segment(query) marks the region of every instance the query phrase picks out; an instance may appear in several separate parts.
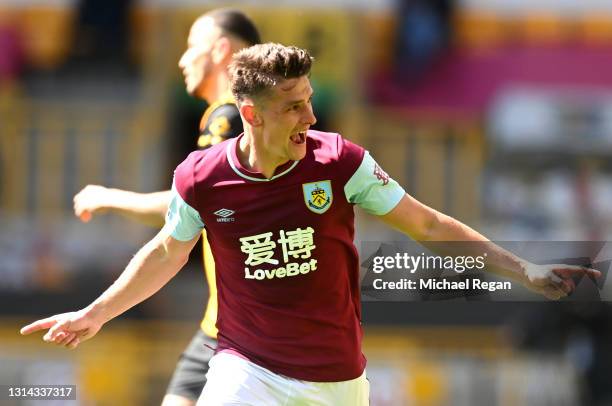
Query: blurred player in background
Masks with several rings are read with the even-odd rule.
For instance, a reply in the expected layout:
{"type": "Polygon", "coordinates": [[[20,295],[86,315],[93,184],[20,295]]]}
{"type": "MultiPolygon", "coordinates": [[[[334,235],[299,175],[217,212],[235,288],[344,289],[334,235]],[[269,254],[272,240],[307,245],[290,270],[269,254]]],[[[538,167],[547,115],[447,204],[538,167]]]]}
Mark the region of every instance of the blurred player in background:
{"type": "Polygon", "coordinates": [[[237,53],[229,69],[232,91],[236,98],[245,130],[244,135],[192,154],[176,169],[168,215],[163,229],[135,255],[117,281],[87,308],[39,320],[21,329],[23,334],[49,328],[43,340],[73,348],[95,335],[105,323],[155,293],[181,269],[206,225],[217,267],[217,284],[219,291],[218,344],[199,403],[207,406],[259,404],[269,406],[308,404],[367,406],[369,389],[365,374],[366,361],[361,350],[362,336],[358,254],[354,243],[354,204],[418,241],[474,241],[486,248],[488,268],[555,300],[573,291],[572,276],[586,273],[597,277],[598,272],[574,265],[534,265],[507,252],[467,226],[420,203],[409,195],[377,165],[367,151],[336,134],[309,130],[316,121],[311,104],[312,93],[309,77],[312,60],[306,50],[274,44],[256,45],[237,53]]]}
{"type": "MultiPolygon", "coordinates": [[[[205,149],[226,139],[238,136],[243,130],[241,118],[230,89],[227,68],[233,54],[240,49],[260,43],[260,36],[253,22],[240,11],[228,9],[217,9],[200,16],[191,27],[187,43],[187,49],[179,60],[179,67],[184,75],[186,90],[191,95],[210,104],[202,116],[197,144],[198,149],[205,149]]],[[[163,402],[163,406],[193,405],[199,396],[205,383],[209,360],[216,345],[217,294],[214,274],[215,268],[209,245],[203,230],[204,267],[209,288],[209,297],[205,314],[199,329],[179,360],[163,402]]],[[[88,185],[74,197],[75,214],[85,221],[89,221],[92,216],[106,212],[113,212],[152,226],[163,226],[171,195],[170,191],[143,194],[95,185],[88,185]]]]}

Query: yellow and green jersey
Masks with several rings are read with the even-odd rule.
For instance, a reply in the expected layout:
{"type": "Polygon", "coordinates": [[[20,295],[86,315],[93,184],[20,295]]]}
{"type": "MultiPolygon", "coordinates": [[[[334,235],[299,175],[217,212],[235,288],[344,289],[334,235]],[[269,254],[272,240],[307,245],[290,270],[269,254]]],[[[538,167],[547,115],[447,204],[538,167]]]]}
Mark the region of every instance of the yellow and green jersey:
{"type": "MultiPolygon", "coordinates": [[[[243,132],[243,127],[239,112],[234,99],[229,91],[208,107],[204,113],[200,122],[200,133],[197,142],[198,149],[206,149],[227,139],[235,137],[239,135],[243,132]]],[[[216,339],[217,333],[216,323],[218,306],[217,301],[217,293],[215,275],[215,265],[207,238],[205,229],[202,233],[203,249],[203,260],[204,270],[209,288],[209,296],[204,316],[201,322],[201,328],[205,334],[216,339]]]]}

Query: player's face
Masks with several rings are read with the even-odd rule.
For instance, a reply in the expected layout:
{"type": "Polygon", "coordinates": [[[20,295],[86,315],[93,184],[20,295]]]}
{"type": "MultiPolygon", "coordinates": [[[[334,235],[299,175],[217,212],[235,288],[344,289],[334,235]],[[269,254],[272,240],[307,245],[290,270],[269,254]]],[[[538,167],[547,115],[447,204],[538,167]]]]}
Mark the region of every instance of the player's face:
{"type": "Polygon", "coordinates": [[[317,122],[313,112],[311,101],[313,92],[308,77],[303,76],[299,78],[284,80],[273,87],[268,95],[263,98],[261,107],[259,110],[263,120],[263,140],[269,155],[282,162],[290,160],[301,160],[306,154],[306,131],[317,122]]]}
{"type": "Polygon", "coordinates": [[[216,40],[220,38],[220,29],[214,24],[214,20],[208,17],[204,17],[196,21],[191,28],[188,38],[187,48],[180,59],[178,65],[182,72],[184,77],[187,92],[191,95],[202,98],[205,93],[205,89],[214,70],[214,66],[211,55],[212,50],[216,40]]]}

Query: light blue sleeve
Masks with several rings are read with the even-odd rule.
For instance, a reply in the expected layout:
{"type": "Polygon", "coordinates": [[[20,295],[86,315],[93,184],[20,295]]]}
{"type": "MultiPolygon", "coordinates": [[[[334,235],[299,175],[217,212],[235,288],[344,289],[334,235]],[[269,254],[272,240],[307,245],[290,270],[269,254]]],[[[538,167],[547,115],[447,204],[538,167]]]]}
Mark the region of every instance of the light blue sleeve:
{"type": "Polygon", "coordinates": [[[404,189],[394,180],[387,175],[378,165],[366,150],[362,162],[356,171],[346,184],[344,188],[345,195],[348,201],[357,205],[370,214],[378,215],[382,215],[386,214],[396,206],[405,194],[404,189]]]}
{"type": "Polygon", "coordinates": [[[170,235],[175,239],[181,241],[189,241],[199,234],[204,227],[204,224],[198,212],[184,201],[173,184],[171,191],[171,199],[166,216],[164,229],[168,230],[170,235]]]}

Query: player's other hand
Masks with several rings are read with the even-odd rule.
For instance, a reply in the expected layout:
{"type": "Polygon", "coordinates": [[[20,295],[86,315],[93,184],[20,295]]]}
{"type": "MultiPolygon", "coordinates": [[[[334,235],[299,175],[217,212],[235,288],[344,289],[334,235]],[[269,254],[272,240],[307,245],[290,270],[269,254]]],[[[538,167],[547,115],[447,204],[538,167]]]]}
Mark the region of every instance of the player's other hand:
{"type": "Polygon", "coordinates": [[[523,282],[526,287],[553,300],[557,300],[564,297],[573,292],[576,286],[574,282],[573,277],[587,276],[596,278],[602,276],[599,271],[582,266],[559,264],[538,265],[529,263],[524,266],[524,275],[523,282]]]}
{"type": "Polygon", "coordinates": [[[89,222],[94,214],[101,214],[105,212],[112,198],[112,190],[103,186],[97,185],[88,185],[75,195],[73,200],[74,204],[74,214],[84,222],[89,222]]]}
{"type": "Polygon", "coordinates": [[[94,336],[103,325],[87,314],[86,308],[83,310],[55,315],[47,318],[38,320],[30,324],[23,327],[19,332],[23,335],[27,335],[42,330],[49,329],[43,337],[44,342],[53,343],[72,349],[76,348],[80,343],[94,336]]]}

